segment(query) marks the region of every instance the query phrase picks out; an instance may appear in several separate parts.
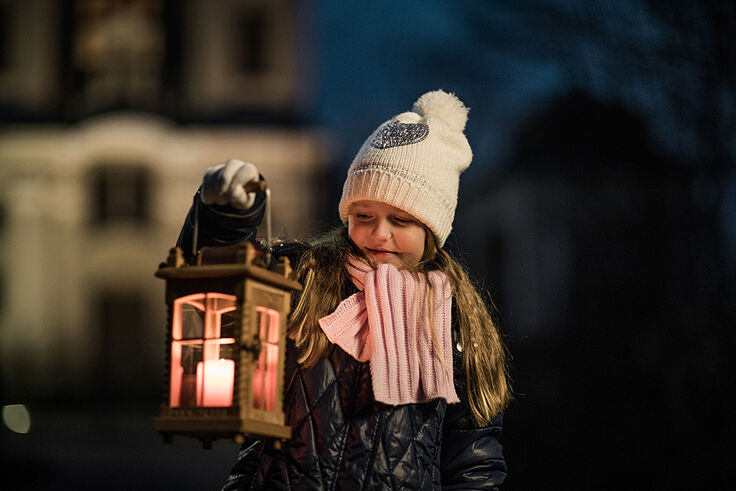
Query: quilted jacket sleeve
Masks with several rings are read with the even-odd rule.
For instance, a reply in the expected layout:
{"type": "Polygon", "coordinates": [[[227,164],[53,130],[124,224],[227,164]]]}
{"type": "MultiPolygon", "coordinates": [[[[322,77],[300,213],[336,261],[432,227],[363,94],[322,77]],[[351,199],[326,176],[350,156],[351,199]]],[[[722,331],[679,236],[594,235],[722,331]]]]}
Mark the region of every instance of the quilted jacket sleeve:
{"type": "Polygon", "coordinates": [[[257,230],[265,213],[265,193],[257,193],[254,205],[247,210],[240,211],[228,206],[206,205],[200,199],[200,189],[198,189],[194,197],[192,205],[187,215],[176,244],[183,249],[187,261],[191,262],[196,254],[194,250],[196,237],[196,247],[224,245],[231,245],[243,241],[255,239],[257,230]]]}
{"type": "Polygon", "coordinates": [[[224,491],[245,490],[250,489],[251,484],[258,469],[258,466],[264,442],[257,440],[244,443],[238,452],[236,461],[222,489],[224,491]]]}
{"type": "Polygon", "coordinates": [[[441,455],[441,476],[443,489],[473,489],[496,490],[506,478],[507,468],[500,439],[503,418],[500,414],[488,426],[476,427],[473,421],[468,404],[460,352],[454,348],[454,366],[456,390],[461,402],[448,405],[443,431],[443,441],[441,455]]]}

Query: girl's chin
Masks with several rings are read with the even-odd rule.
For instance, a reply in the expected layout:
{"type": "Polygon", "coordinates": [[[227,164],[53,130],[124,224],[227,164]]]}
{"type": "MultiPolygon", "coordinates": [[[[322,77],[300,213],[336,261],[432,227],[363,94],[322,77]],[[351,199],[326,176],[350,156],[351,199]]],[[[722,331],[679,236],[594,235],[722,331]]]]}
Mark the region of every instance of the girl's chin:
{"type": "Polygon", "coordinates": [[[399,269],[407,269],[407,264],[398,254],[392,253],[386,253],[380,254],[370,254],[371,258],[375,264],[389,264],[394,266],[399,269]]]}
{"type": "Polygon", "coordinates": [[[367,255],[376,263],[381,264],[386,264],[401,265],[402,262],[397,253],[369,251],[367,255]]]}

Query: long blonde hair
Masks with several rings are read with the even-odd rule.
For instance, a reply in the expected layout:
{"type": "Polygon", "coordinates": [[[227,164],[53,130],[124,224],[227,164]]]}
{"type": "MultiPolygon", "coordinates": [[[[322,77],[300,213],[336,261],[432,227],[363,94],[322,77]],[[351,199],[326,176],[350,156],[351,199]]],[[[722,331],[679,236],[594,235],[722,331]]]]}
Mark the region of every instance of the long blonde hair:
{"type": "MultiPolygon", "coordinates": [[[[450,281],[455,302],[454,312],[457,317],[463,354],[463,366],[470,409],[475,422],[479,426],[487,424],[506,407],[511,399],[507,368],[506,351],[499,332],[481,296],[465,270],[449,253],[439,247],[434,235],[427,229],[424,254],[415,270],[422,272],[437,270],[446,274],[450,281]]],[[[364,256],[348,237],[347,227],[343,226],[328,233],[313,242],[312,247],[302,255],[296,274],[303,287],[303,292],[290,314],[288,322],[288,332],[300,352],[299,363],[310,368],[320,359],[329,355],[332,345],[319,326],[318,320],[335,310],[342,299],[346,288],[350,281],[344,265],[349,255],[364,256]]]]}

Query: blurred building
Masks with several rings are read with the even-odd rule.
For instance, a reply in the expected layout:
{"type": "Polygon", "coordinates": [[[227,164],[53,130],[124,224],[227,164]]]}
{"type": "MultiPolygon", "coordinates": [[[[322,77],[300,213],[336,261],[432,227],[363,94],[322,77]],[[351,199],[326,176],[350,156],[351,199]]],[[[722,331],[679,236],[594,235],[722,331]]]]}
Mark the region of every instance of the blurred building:
{"type": "Polygon", "coordinates": [[[537,449],[542,448],[557,456],[573,456],[579,468],[564,480],[569,489],[586,489],[606,475],[612,460],[603,455],[627,455],[616,467],[617,471],[660,486],[670,465],[718,466],[718,458],[673,451],[666,461],[656,462],[651,456],[664,455],[680,441],[725,444],[721,415],[728,410],[710,410],[713,420],[698,418],[705,399],[725,397],[728,391],[719,381],[718,373],[728,373],[728,349],[719,342],[724,336],[717,296],[701,286],[707,283],[694,252],[718,241],[718,226],[713,216],[697,208],[695,172],[653,152],[643,120],[618,104],[598,101],[585,92],[573,91],[551,101],[519,128],[516,150],[507,169],[482,185],[476,199],[457,217],[463,229],[479,231],[461,236],[465,247],[486,252],[475,256],[470,269],[484,275],[493,294],[513,358],[512,375],[519,400],[505,416],[505,431],[527,436],[508,442],[507,450],[521,461],[532,462],[515,480],[522,489],[532,489],[559,468],[559,460],[537,449]],[[535,449],[527,443],[534,438],[535,449]]]}
{"type": "Polygon", "coordinates": [[[310,28],[307,15],[289,0],[189,1],[138,0],[0,1],[0,198],[0,370],[4,400],[97,395],[107,398],[157,394],[160,389],[164,341],[163,283],[152,275],[173,244],[205,168],[233,157],[255,162],[269,181],[274,197],[274,231],[281,236],[298,236],[311,228],[320,209],[319,185],[330,158],[330,135],[305,123],[311,92],[309,65],[310,28]]]}

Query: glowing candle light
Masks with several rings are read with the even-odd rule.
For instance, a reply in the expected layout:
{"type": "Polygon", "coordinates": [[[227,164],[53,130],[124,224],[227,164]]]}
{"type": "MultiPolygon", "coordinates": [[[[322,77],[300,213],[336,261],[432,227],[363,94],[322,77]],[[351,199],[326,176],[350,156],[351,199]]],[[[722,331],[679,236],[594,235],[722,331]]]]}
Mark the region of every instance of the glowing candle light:
{"type": "Polygon", "coordinates": [[[199,406],[210,407],[226,407],[232,405],[234,381],[234,374],[235,364],[234,360],[226,359],[219,359],[217,360],[209,360],[197,363],[196,376],[196,387],[197,401],[199,406]]]}

